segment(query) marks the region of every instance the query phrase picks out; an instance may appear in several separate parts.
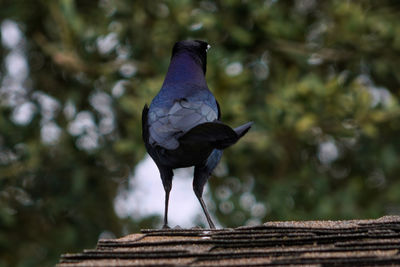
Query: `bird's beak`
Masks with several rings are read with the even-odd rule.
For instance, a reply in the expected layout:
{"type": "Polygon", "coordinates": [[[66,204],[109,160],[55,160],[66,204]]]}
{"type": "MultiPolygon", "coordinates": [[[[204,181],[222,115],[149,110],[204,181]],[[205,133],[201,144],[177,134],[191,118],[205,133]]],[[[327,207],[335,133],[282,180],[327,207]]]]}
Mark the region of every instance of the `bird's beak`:
{"type": "Polygon", "coordinates": [[[206,50],[207,53],[208,51],[211,47],[212,46],[208,44],[206,50]]]}

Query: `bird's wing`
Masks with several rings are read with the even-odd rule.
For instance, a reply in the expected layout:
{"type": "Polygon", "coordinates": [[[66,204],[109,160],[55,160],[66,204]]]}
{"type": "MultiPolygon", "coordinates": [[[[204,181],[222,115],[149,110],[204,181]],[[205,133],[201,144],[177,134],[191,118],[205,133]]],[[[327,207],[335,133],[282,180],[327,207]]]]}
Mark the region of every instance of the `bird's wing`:
{"type": "Polygon", "coordinates": [[[217,111],[206,101],[198,100],[200,101],[188,101],[185,97],[174,101],[172,107],[168,108],[162,107],[158,107],[151,109],[148,115],[149,129],[149,143],[154,146],[158,145],[167,149],[172,150],[176,149],[179,145],[178,138],[197,125],[208,122],[212,122],[218,119],[217,111]]]}

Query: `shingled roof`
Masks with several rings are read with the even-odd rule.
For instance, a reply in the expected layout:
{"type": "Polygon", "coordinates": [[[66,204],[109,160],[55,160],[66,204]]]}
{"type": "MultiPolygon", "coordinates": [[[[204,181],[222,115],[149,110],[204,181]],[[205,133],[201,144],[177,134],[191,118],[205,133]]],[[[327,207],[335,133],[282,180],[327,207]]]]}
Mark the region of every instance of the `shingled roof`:
{"type": "Polygon", "coordinates": [[[271,266],[297,265],[318,266],[353,266],[400,265],[400,216],[386,216],[376,220],[318,221],[305,221],[269,222],[262,225],[241,227],[233,229],[206,230],[202,229],[143,230],[137,234],[133,234],[117,239],[100,239],[95,249],[84,250],[82,253],[62,255],[58,267],[85,266],[271,266]]]}

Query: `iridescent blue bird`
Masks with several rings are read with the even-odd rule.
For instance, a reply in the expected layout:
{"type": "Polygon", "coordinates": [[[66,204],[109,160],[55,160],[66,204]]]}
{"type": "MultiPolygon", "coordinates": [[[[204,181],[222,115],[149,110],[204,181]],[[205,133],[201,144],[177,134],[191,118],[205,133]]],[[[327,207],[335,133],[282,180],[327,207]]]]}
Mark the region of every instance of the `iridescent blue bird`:
{"type": "Polygon", "coordinates": [[[170,65],[161,89],[152,101],[149,108],[145,105],[142,115],[142,134],[146,149],[158,167],[165,192],[164,228],[168,228],[168,205],[173,176],[173,169],[194,166],[193,190],[199,201],[208,221],[210,228],[215,228],[202,197],[204,186],[212,172],[220,160],[224,149],[234,144],[250,129],[252,121],[233,129],[220,121],[221,114],[218,102],[208,88],[205,78],[207,58],[207,51],[210,47],[206,42],[197,40],[179,41],[174,45],[170,65]]]}

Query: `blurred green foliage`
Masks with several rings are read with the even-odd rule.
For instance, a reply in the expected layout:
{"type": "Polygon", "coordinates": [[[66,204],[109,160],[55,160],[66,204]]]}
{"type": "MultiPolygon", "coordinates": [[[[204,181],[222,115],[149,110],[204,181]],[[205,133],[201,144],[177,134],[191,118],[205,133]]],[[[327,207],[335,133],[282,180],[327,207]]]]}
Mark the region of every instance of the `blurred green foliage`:
{"type": "Polygon", "coordinates": [[[256,124],[244,139],[226,151],[214,178],[210,180],[212,196],[216,204],[215,215],[222,224],[229,227],[272,220],[368,218],[400,213],[400,19],[400,3],[393,0],[317,1],[313,0],[217,1],[113,1],[109,0],[91,1],[20,1],[2,0],[0,14],[1,33],[0,106],[0,266],[50,266],[56,263],[60,254],[93,247],[101,233],[118,236],[157,225],[159,218],[144,218],[139,221],[117,218],[112,204],[120,186],[127,186],[127,177],[146,153],[141,140],[141,109],[159,90],[168,65],[172,46],[178,40],[192,38],[207,40],[212,46],[208,58],[207,79],[221,106],[223,120],[233,126],[252,119],[256,124]]]}

